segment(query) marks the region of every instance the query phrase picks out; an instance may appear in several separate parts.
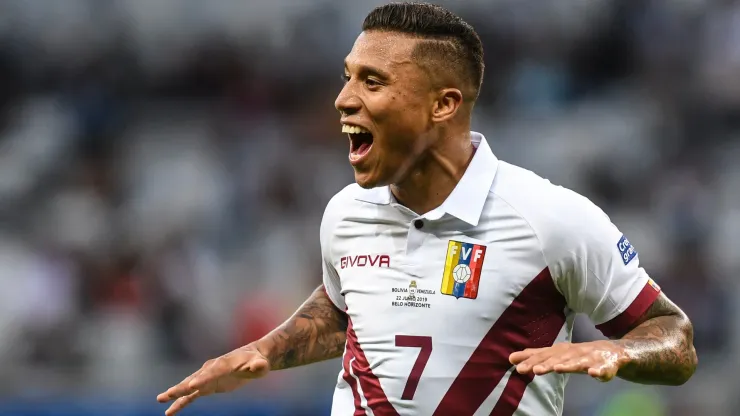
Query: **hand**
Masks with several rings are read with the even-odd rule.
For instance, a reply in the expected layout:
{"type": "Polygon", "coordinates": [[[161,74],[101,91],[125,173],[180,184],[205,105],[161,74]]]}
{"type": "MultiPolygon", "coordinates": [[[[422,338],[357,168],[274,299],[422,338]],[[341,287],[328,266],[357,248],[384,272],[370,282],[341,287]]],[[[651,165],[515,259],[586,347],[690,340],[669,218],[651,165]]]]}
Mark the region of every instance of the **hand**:
{"type": "Polygon", "coordinates": [[[244,385],[253,379],[265,376],[271,370],[268,360],[255,348],[248,346],[233,351],[220,357],[208,361],[197,371],[176,385],[170,388],[165,392],[158,395],[157,399],[161,404],[174,400],[176,401],[166,410],[165,415],[170,416],[174,415],[199,397],[210,395],[216,393],[223,393],[232,391],[244,385]]]}
{"type": "Polygon", "coordinates": [[[596,341],[584,343],[559,343],[547,348],[528,349],[510,354],[510,362],[516,366],[516,371],[522,374],[544,375],[552,372],[561,373],[585,373],[592,377],[604,382],[609,381],[614,378],[621,367],[627,363],[629,359],[622,346],[612,341],[596,341]]]}

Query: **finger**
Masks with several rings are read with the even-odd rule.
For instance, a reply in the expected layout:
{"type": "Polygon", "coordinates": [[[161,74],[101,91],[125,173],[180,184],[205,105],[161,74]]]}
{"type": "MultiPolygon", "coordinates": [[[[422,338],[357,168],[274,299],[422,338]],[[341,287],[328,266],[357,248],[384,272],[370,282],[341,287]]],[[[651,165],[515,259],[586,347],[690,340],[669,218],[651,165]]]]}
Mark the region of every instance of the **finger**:
{"type": "Polygon", "coordinates": [[[571,359],[566,361],[562,363],[555,364],[553,367],[553,371],[560,374],[569,373],[585,373],[589,370],[588,360],[587,358],[581,357],[582,358],[571,359]]]}
{"type": "Polygon", "coordinates": [[[528,374],[532,372],[532,368],[537,365],[549,359],[554,355],[557,354],[557,350],[550,348],[539,348],[531,351],[536,351],[535,353],[525,360],[519,363],[516,368],[517,372],[524,374],[528,374]]]}
{"type": "Polygon", "coordinates": [[[554,371],[555,366],[560,364],[564,361],[558,357],[554,359],[553,358],[546,360],[539,364],[533,366],[531,370],[535,375],[540,376],[548,374],[554,371]]]}
{"type": "Polygon", "coordinates": [[[193,402],[201,394],[197,391],[195,392],[183,397],[181,397],[174,402],[165,412],[165,416],[173,416],[185,407],[193,402]]]}
{"type": "Polygon", "coordinates": [[[548,374],[554,371],[554,366],[560,363],[560,361],[547,360],[547,361],[533,366],[531,372],[535,374],[536,376],[540,376],[548,374]]]}
{"type": "Polygon", "coordinates": [[[543,375],[555,371],[555,368],[566,363],[586,361],[583,371],[584,373],[588,367],[588,357],[579,357],[575,354],[578,353],[572,349],[565,352],[554,354],[548,359],[534,366],[532,372],[536,375],[543,375]]]}
{"type": "Polygon", "coordinates": [[[169,401],[183,397],[193,393],[195,390],[190,388],[189,384],[192,379],[198,375],[199,371],[187,377],[181,381],[181,382],[162,393],[157,396],[157,400],[161,403],[165,403],[169,401]]]}
{"type": "Polygon", "coordinates": [[[215,361],[209,366],[203,370],[196,376],[191,379],[188,384],[189,389],[194,391],[197,390],[203,394],[207,394],[212,392],[208,386],[215,383],[219,379],[231,373],[231,369],[226,366],[224,360],[220,359],[215,361]]]}
{"type": "Polygon", "coordinates": [[[549,348],[529,348],[522,351],[515,352],[510,355],[509,360],[512,365],[516,365],[543,351],[549,348]]]}

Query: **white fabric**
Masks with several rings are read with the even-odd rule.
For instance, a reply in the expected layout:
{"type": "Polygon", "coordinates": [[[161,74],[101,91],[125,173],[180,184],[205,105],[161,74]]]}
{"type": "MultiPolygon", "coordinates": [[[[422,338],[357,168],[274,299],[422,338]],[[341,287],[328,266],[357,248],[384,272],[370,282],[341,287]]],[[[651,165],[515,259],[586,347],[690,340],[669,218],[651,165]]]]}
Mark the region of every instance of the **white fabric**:
{"type": "MultiPolygon", "coordinates": [[[[554,330],[557,342],[569,341],[575,312],[587,313],[597,325],[613,318],[626,309],[646,285],[648,278],[635,257],[625,266],[617,244],[622,236],[605,214],[584,197],[550,183],[531,172],[498,160],[481,134],[471,133],[477,150],[465,174],[451,195],[440,207],[420,216],[394,202],[388,186],[365,190],[354,183],[338,193],[328,204],[321,226],[321,242],[326,292],[337,307],[347,311],[362,350],[388,401],[399,415],[432,415],[466,363],[493,325],[533,278],[550,269],[553,296],[563,299],[563,326],[554,330]],[[441,293],[448,244],[451,240],[486,247],[476,299],[459,298],[441,293]],[[431,337],[432,353],[422,373],[413,400],[400,399],[419,353],[421,348],[398,347],[396,335],[431,337]],[[413,285],[416,299],[407,300],[413,285]],[[418,220],[425,222],[420,230],[413,225],[418,220]],[[380,256],[387,256],[388,263],[384,265],[380,256]]],[[[516,414],[556,415],[562,413],[563,393],[568,376],[554,374],[535,378],[527,387],[516,414]]],[[[354,415],[355,401],[350,384],[353,379],[360,393],[360,407],[371,413],[355,368],[350,368],[350,379],[341,370],[335,392],[332,415],[354,415]]],[[[474,414],[490,414],[510,376],[510,369],[474,414]]]]}

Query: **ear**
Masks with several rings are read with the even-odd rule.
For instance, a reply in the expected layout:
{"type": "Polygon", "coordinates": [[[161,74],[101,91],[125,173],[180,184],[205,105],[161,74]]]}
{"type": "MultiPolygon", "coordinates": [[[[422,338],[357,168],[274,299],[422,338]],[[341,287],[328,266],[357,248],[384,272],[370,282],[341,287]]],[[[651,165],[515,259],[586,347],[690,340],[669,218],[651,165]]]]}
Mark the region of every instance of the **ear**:
{"type": "Polygon", "coordinates": [[[460,90],[453,88],[448,88],[439,91],[433,107],[432,120],[435,122],[443,122],[452,119],[457,113],[463,102],[463,96],[460,90]]]}

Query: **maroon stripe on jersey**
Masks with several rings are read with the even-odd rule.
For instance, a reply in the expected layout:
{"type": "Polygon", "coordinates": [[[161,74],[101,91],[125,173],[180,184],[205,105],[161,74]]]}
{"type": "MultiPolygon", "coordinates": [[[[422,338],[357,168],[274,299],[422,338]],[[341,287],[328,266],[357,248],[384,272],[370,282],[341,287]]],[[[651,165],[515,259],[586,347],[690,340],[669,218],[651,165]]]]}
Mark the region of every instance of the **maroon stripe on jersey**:
{"type": "Polygon", "coordinates": [[[347,341],[347,349],[353,353],[355,360],[351,363],[353,372],[358,378],[368,405],[373,412],[375,416],[398,416],[398,413],[389,401],[383,390],[379,380],[372,372],[368,361],[360,345],[356,334],[353,328],[352,320],[348,318],[347,341]]]}
{"type": "Polygon", "coordinates": [[[489,416],[512,416],[518,407],[528,385],[534,378],[534,374],[521,374],[515,371],[513,371],[498,401],[489,416]]]}
{"type": "Polygon", "coordinates": [[[350,374],[350,364],[354,356],[350,350],[347,347],[343,358],[343,378],[350,388],[352,392],[354,400],[355,409],[354,416],[366,416],[366,412],[361,405],[361,401],[357,387],[357,382],[355,378],[350,374]]]}
{"type": "MultiPolygon", "coordinates": [[[[492,326],[461,370],[435,411],[433,415],[473,415],[500,382],[506,373],[512,366],[509,361],[509,356],[514,352],[530,348],[538,348],[550,346],[554,343],[565,322],[565,300],[557,289],[551,276],[550,271],[546,268],[531,281],[503,312],[499,318],[492,326]]],[[[498,409],[511,410],[511,413],[495,413],[495,415],[511,415],[518,405],[528,382],[512,373],[511,387],[506,388],[499,400],[509,405],[502,404],[498,409]]]]}
{"type": "Polygon", "coordinates": [[[633,325],[648,309],[659,296],[660,290],[649,283],[646,284],[636,298],[624,312],[607,322],[596,326],[606,337],[620,337],[629,331],[633,325]]]}

